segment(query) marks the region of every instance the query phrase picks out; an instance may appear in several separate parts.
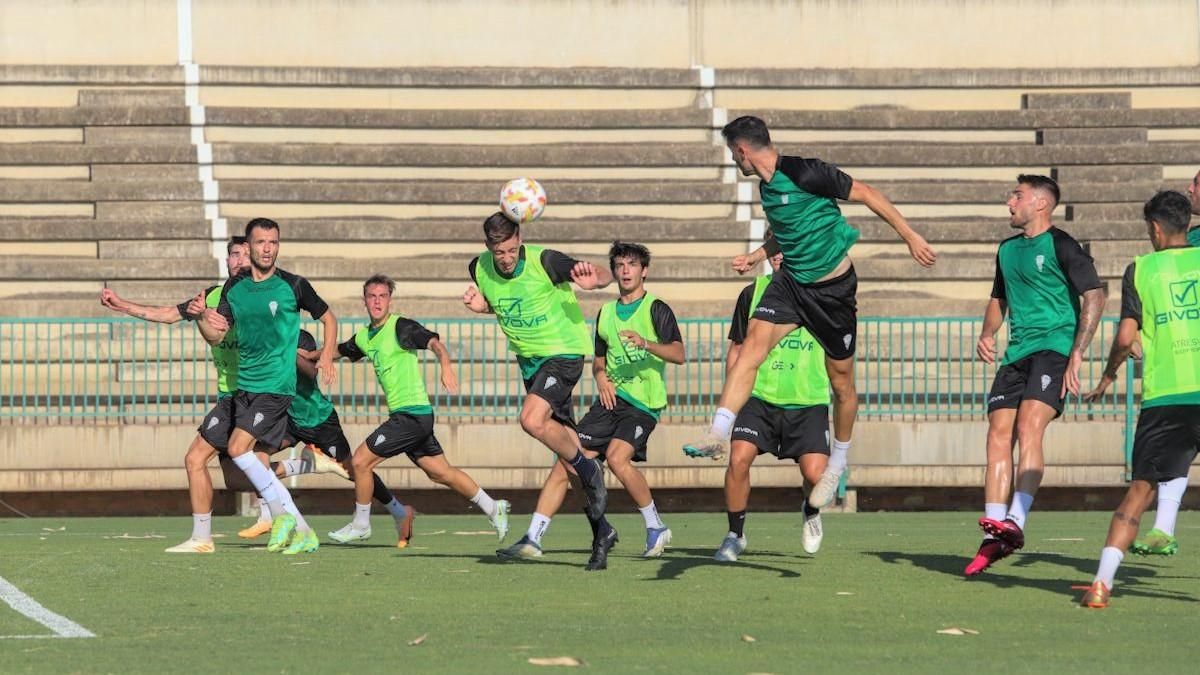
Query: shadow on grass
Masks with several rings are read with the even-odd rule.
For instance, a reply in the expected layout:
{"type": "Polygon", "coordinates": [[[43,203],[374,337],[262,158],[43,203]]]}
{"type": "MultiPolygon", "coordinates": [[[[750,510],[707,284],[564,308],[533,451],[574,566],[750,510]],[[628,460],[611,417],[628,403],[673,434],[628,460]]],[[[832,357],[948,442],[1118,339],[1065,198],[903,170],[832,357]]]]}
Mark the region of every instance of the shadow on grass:
{"type": "MultiPolygon", "coordinates": [[[[907,563],[921,569],[953,577],[966,583],[985,583],[1001,588],[1025,587],[1061,595],[1080,596],[1080,591],[1070,587],[1090,583],[1098,561],[1059,554],[1030,553],[1018,554],[998,563],[980,575],[969,579],[963,576],[963,570],[972,557],[964,555],[907,553],[894,551],[866,551],[863,555],[874,556],[884,563],[895,564],[907,563]],[[1067,578],[1032,578],[1005,574],[1005,567],[1032,568],[1044,564],[1056,565],[1069,568],[1071,572],[1067,578]]],[[[1156,582],[1176,578],[1168,576],[1158,576],[1158,569],[1137,564],[1126,564],[1118,571],[1116,591],[1118,595],[1190,602],[1200,602],[1195,596],[1180,592],[1154,589],[1156,582]]]]}
{"type": "Polygon", "coordinates": [[[717,561],[712,557],[715,549],[685,548],[670,548],[658,561],[660,565],[656,576],[646,579],[646,581],[677,580],[686,572],[697,567],[712,566],[728,567],[759,570],[778,574],[782,578],[797,578],[802,575],[796,570],[753,562],[757,558],[771,557],[782,558],[797,562],[801,560],[780,553],[766,552],[759,553],[753,552],[746,553],[738,562],[730,563],[717,561]]]}

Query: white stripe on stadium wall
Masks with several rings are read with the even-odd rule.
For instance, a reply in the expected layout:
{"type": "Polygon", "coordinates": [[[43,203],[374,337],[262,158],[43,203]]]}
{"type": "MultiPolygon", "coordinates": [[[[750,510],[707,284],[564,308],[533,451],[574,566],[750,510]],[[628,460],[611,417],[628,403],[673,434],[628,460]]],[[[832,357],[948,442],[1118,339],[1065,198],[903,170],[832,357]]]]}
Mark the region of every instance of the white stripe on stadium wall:
{"type": "Polygon", "coordinates": [[[14,635],[0,636],[0,639],[84,638],[96,637],[94,633],[65,617],[51,611],[0,576],[0,598],[15,611],[51,630],[54,635],[14,635]]]}

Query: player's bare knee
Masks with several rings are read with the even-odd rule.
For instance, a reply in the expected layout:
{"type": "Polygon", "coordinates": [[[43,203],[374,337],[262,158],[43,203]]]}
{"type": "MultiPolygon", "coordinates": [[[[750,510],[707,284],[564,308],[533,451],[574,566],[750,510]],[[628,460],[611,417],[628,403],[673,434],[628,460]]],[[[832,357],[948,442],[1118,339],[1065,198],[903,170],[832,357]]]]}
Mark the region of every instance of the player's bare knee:
{"type": "Polygon", "coordinates": [[[545,435],[547,427],[547,420],[540,412],[527,408],[521,410],[520,423],[523,430],[529,435],[539,439],[545,435]]]}

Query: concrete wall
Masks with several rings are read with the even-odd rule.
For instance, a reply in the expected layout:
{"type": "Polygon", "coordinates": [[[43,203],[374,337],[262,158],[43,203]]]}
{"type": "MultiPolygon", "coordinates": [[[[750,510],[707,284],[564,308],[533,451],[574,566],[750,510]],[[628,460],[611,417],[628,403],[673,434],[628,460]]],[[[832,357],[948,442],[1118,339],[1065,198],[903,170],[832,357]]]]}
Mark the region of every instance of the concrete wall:
{"type": "MultiPolygon", "coordinates": [[[[204,64],[387,67],[440,66],[620,67],[815,68],[930,67],[934,68],[1195,66],[1200,62],[1200,20],[1195,0],[715,0],[301,0],[192,0],[194,61],[204,64]]],[[[0,64],[167,64],[176,63],[176,3],[171,0],[9,0],[0,4],[0,64]]]]}

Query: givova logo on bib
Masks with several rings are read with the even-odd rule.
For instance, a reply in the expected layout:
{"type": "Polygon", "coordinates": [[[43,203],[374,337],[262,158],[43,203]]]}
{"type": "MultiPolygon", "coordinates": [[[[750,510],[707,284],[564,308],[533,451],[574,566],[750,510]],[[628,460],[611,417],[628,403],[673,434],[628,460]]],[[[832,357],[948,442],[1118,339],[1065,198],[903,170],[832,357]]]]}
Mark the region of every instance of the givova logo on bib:
{"type": "Polygon", "coordinates": [[[549,321],[545,313],[534,316],[525,316],[523,302],[525,298],[515,297],[498,298],[493,307],[501,326],[516,328],[531,328],[544,325],[549,321]]]}
{"type": "Polygon", "coordinates": [[[1177,321],[1191,321],[1200,320],[1200,279],[1188,279],[1183,281],[1171,282],[1168,287],[1171,300],[1172,308],[1167,311],[1155,314],[1155,325],[1161,325],[1177,321]]]}

